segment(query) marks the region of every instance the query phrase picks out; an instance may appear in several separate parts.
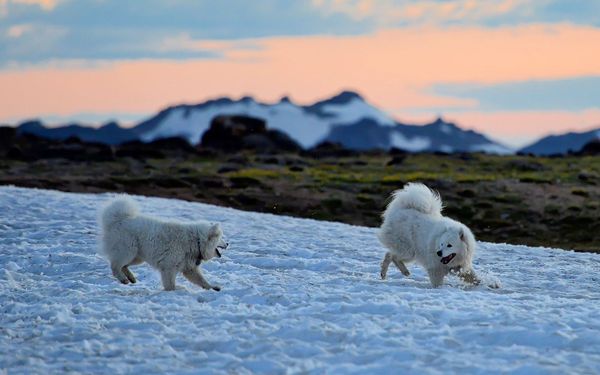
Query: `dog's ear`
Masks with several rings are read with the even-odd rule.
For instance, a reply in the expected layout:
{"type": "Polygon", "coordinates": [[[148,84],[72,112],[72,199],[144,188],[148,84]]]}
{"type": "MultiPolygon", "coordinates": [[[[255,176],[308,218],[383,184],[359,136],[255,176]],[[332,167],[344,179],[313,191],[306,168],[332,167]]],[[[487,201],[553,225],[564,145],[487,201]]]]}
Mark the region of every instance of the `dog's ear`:
{"type": "Polygon", "coordinates": [[[213,224],[210,228],[208,234],[208,238],[211,240],[220,237],[222,234],[221,229],[219,224],[217,223],[218,224],[213,224]]]}
{"type": "Polygon", "coordinates": [[[460,240],[464,242],[466,242],[465,234],[464,229],[461,228],[459,234],[460,240]]]}

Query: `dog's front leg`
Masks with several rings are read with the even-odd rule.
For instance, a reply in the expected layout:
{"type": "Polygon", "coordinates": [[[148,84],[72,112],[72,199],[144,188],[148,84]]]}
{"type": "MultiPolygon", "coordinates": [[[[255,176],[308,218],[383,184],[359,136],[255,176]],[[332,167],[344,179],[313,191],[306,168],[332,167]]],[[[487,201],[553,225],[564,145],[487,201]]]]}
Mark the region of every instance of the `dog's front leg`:
{"type": "Polygon", "coordinates": [[[460,269],[457,276],[465,282],[474,285],[479,285],[482,281],[478,278],[473,269],[469,268],[470,269],[460,269]]]}
{"type": "Polygon", "coordinates": [[[161,278],[163,286],[165,291],[170,291],[175,290],[176,286],[176,272],[169,270],[170,271],[165,270],[161,270],[161,278]]]}
{"type": "Polygon", "coordinates": [[[434,288],[436,288],[442,285],[444,280],[445,272],[443,269],[439,268],[432,268],[434,269],[429,269],[427,270],[430,280],[431,283],[434,288]]]}
{"type": "Polygon", "coordinates": [[[218,286],[212,286],[204,277],[198,268],[193,268],[183,272],[183,274],[188,280],[194,284],[199,286],[205,289],[212,289],[216,291],[220,291],[222,289],[218,286]]]}

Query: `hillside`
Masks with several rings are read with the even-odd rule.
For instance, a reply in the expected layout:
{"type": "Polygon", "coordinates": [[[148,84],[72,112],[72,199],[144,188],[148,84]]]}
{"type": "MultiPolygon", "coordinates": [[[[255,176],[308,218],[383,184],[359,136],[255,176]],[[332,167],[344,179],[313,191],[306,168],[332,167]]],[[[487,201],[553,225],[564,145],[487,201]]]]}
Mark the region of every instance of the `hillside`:
{"type": "Polygon", "coordinates": [[[265,154],[249,152],[225,153],[210,153],[206,150],[185,150],[176,145],[154,143],[150,149],[121,149],[114,153],[77,147],[55,155],[47,151],[51,157],[32,161],[0,160],[0,185],[47,188],[76,192],[124,191],[136,194],[178,198],[247,210],[342,222],[366,226],[379,226],[381,213],[391,192],[412,181],[424,182],[441,193],[445,201],[447,214],[468,224],[479,239],[494,242],[502,242],[600,252],[600,158],[594,156],[557,158],[474,154],[450,154],[355,153],[333,147],[327,147],[300,154],[265,154]],[[86,149],[89,157],[80,158],[86,149]]]}
{"type": "Polygon", "coordinates": [[[0,266],[3,270],[0,285],[0,370],[12,374],[43,374],[65,372],[105,374],[146,373],[284,373],[288,372],[329,373],[383,373],[393,371],[412,374],[469,373],[596,373],[600,371],[598,299],[597,279],[599,255],[480,242],[475,266],[487,281],[501,281],[502,288],[467,287],[451,277],[440,289],[431,289],[424,271],[412,265],[409,279],[393,271],[386,282],[378,279],[379,262],[383,252],[375,237],[375,229],[241,211],[201,204],[155,198],[136,197],[145,212],[188,220],[200,218],[221,222],[231,245],[224,257],[203,267],[209,278],[224,287],[221,292],[206,292],[180,279],[181,288],[174,292],[161,292],[158,275],[145,265],[134,268],[140,283],[124,287],[113,280],[104,260],[95,255],[97,229],[95,221],[97,207],[111,196],[60,193],[54,191],[1,187],[0,192],[0,266]]]}

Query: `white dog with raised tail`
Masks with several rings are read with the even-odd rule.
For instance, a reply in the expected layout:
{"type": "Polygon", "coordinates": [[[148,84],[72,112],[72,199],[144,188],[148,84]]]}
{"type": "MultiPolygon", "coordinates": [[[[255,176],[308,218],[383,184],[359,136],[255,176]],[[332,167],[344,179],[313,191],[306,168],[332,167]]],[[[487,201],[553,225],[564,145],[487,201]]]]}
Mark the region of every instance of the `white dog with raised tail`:
{"type": "Polygon", "coordinates": [[[219,291],[220,287],[211,285],[203,276],[198,266],[216,256],[221,258],[221,252],[229,245],[222,240],[222,231],[219,224],[212,224],[203,221],[186,223],[175,221],[167,221],[140,214],[134,201],[125,195],[110,201],[101,211],[99,222],[101,229],[100,239],[101,245],[100,252],[109,262],[113,274],[122,284],[135,283],[136,279],[128,267],[146,262],[160,272],[164,290],[174,290],[176,286],[176,275],[180,272],[191,282],[205,289],[211,289],[219,291]]]}
{"type": "Polygon", "coordinates": [[[381,265],[381,277],[385,280],[390,263],[394,263],[399,270],[406,276],[411,275],[405,264],[415,261],[425,268],[428,273],[432,286],[437,287],[442,285],[445,276],[450,272],[455,273],[465,281],[472,284],[480,284],[479,280],[472,268],[472,261],[475,251],[476,242],[472,232],[464,224],[443,216],[441,212],[443,207],[441,199],[438,193],[433,191],[423,184],[417,183],[408,183],[404,188],[393,193],[393,198],[383,214],[383,222],[378,235],[380,241],[388,250],[381,265]]]}

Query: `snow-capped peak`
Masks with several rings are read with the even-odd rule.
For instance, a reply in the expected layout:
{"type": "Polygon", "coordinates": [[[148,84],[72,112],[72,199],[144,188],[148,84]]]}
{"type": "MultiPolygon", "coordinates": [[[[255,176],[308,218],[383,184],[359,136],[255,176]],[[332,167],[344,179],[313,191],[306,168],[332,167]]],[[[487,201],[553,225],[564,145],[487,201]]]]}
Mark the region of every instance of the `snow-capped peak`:
{"type": "Polygon", "coordinates": [[[321,101],[309,106],[300,106],[293,103],[286,95],[278,103],[270,104],[257,102],[254,98],[246,96],[237,101],[223,98],[193,106],[183,106],[175,107],[160,115],[161,117],[148,120],[144,123],[154,123],[152,127],[146,127],[140,136],[145,142],[160,138],[178,136],[185,138],[192,144],[199,142],[201,136],[208,128],[212,119],[219,115],[245,115],[265,119],[269,128],[284,131],[304,147],[309,148],[324,140],[333,126],[341,126],[355,123],[363,119],[372,119],[381,125],[392,126],[396,123],[390,116],[368,103],[357,93],[349,91],[344,91],[329,99],[321,101]]]}
{"type": "Polygon", "coordinates": [[[359,100],[364,101],[364,100],[361,95],[356,92],[352,91],[342,91],[342,92],[330,98],[323,101],[316,103],[319,104],[345,104],[351,101],[355,100],[359,100]]]}
{"type": "Polygon", "coordinates": [[[333,125],[344,125],[351,124],[363,119],[370,119],[374,120],[381,125],[393,126],[397,123],[388,114],[369,104],[359,97],[354,97],[348,101],[341,103],[332,102],[320,107],[320,112],[325,115],[334,118],[333,125]]]}
{"type": "Polygon", "coordinates": [[[286,95],[286,96],[281,97],[281,100],[280,98],[279,103],[292,103],[292,101],[290,97],[286,95]]]}

